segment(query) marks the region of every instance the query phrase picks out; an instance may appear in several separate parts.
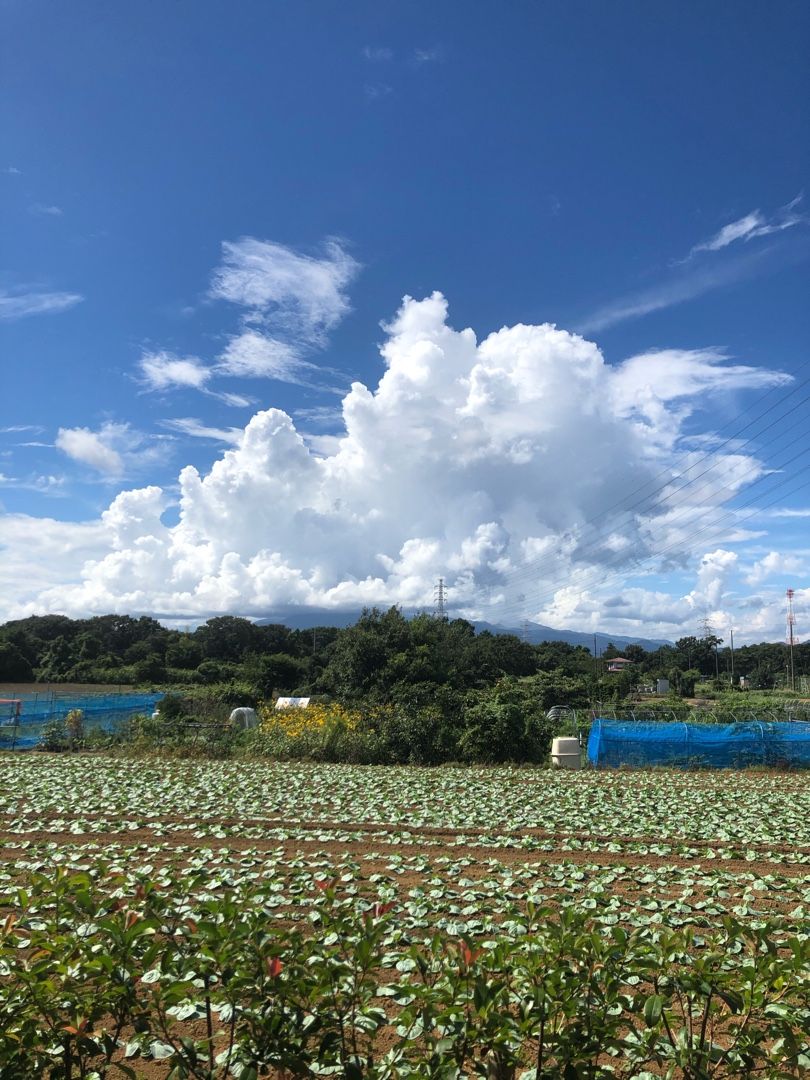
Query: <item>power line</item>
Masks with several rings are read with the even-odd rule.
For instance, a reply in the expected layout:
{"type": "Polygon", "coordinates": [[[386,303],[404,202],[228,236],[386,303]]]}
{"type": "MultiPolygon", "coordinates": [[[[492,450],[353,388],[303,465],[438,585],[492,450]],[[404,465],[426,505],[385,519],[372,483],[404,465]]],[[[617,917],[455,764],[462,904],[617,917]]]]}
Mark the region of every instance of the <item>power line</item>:
{"type": "MultiPolygon", "coordinates": [[[[554,563],[553,557],[545,556],[532,564],[523,566],[505,575],[508,583],[513,584],[522,579],[539,576],[545,567],[554,563]]],[[[672,499],[674,495],[682,494],[698,480],[710,472],[726,459],[714,459],[712,465],[673,490],[659,503],[659,507],[672,499]]],[[[579,548],[580,557],[587,555],[588,551],[597,551],[599,537],[608,538],[613,528],[609,530],[601,530],[591,537],[587,545],[579,548]]],[[[774,427],[810,400],[809,394],[785,413],[778,417],[758,433],[757,437],[774,427]]],[[[733,487],[729,485],[722,486],[713,491],[711,481],[690,492],[690,498],[694,498],[701,491],[711,491],[713,497],[725,491],[733,492],[733,487]]],[[[796,427],[805,424],[804,417],[799,417],[794,423],[781,430],[781,436],[788,434],[796,427]]],[[[646,500],[642,500],[624,507],[625,511],[629,512],[646,500]]],[[[675,507],[687,505],[688,499],[684,499],[674,503],[675,507]]],[[[708,456],[688,466],[687,473],[708,456]]],[[[739,446],[740,450],[752,441],[753,437],[739,446]]],[[[584,524],[583,529],[598,519],[598,518],[584,524]]],[[[658,490],[662,492],[670,485],[666,485],[658,490]]],[[[621,502],[613,505],[620,506],[621,502]]],[[[766,447],[773,444],[769,442],[766,447]]]]}
{"type": "MultiPolygon", "coordinates": [[[[604,569],[622,562],[622,573],[628,573],[631,568],[645,563],[681,548],[683,544],[682,539],[676,539],[641,559],[632,560],[627,564],[624,551],[616,552],[613,558],[602,561],[596,571],[604,574],[604,569]]],[[[748,488],[748,498],[733,509],[721,509],[720,512],[732,520],[721,528],[727,528],[732,524],[740,524],[738,513],[760,497],[759,487],[772,481],[773,473],[768,471],[756,479],[748,488]]],[[[664,523],[669,527],[685,519],[688,514],[690,527],[701,521],[708,514],[717,512],[718,507],[708,506],[696,513],[689,513],[692,508],[676,513],[664,523]]],[[[708,532],[715,531],[719,528],[716,520],[689,534],[692,543],[708,532]]],[[[780,464],[780,468],[785,468],[810,452],[810,447],[805,447],[780,464]]],[[[777,490],[793,479],[789,474],[777,484],[771,485],[770,492],[777,490]]],[[[504,587],[514,586],[516,580],[511,577],[504,587]]],[[[718,489],[718,493],[725,490],[734,493],[730,485],[723,489],[718,489]]],[[[533,568],[528,568],[519,577],[523,578],[533,568]]]]}
{"type": "MultiPolygon", "coordinates": [[[[625,578],[632,572],[636,572],[646,564],[658,560],[663,556],[682,547],[682,540],[677,540],[618,570],[605,574],[603,566],[593,568],[593,581],[585,582],[579,590],[581,594],[598,582],[604,584],[619,577],[625,578]]],[[[738,511],[745,508],[752,501],[759,501],[759,494],[733,511],[736,525],[742,524],[788,495],[795,494],[810,486],[810,478],[774,499],[757,506],[747,515],[739,516],[738,511]]],[[[728,526],[718,526],[715,522],[692,534],[690,538],[693,542],[702,538],[720,536],[728,526]]],[[[548,592],[539,595],[536,602],[541,606],[547,600],[553,598],[564,579],[560,578],[548,592]]],[[[507,614],[516,610],[525,610],[525,603],[502,606],[500,611],[507,614]]],[[[772,486],[770,494],[778,490],[794,478],[787,475],[779,484],[772,486]]],[[[810,452],[810,447],[793,456],[796,458],[810,452]]]]}

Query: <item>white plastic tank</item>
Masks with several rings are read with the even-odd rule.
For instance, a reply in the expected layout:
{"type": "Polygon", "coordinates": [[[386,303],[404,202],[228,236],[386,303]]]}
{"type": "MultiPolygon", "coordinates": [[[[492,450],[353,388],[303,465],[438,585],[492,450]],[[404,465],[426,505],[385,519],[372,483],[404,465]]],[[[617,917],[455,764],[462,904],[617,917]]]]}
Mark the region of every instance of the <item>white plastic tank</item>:
{"type": "Polygon", "coordinates": [[[229,720],[231,726],[238,730],[249,730],[258,727],[258,718],[254,709],[249,707],[238,707],[232,710],[229,720]]]}
{"type": "Polygon", "coordinates": [[[557,767],[577,770],[581,769],[581,753],[579,739],[575,737],[557,737],[552,740],[551,755],[552,763],[557,767]]]}

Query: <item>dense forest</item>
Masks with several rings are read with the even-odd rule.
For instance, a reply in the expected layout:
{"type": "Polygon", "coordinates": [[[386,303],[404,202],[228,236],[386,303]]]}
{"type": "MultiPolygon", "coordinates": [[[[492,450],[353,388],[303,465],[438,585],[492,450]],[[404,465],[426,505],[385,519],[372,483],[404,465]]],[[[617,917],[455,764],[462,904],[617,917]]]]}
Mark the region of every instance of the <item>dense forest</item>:
{"type": "MultiPolygon", "coordinates": [[[[0,625],[0,681],[178,686],[222,684],[237,681],[267,700],[275,693],[329,695],[342,700],[387,701],[429,694],[487,688],[505,676],[536,676],[548,689],[548,697],[574,704],[596,698],[621,700],[636,686],[664,677],[681,696],[692,696],[698,683],[729,687],[733,655],[718,637],[686,637],[650,652],[636,645],[608,647],[598,659],[587,648],[550,640],[534,646],[511,634],[476,633],[471,623],[422,615],[407,620],[398,609],[365,611],[356,624],[347,628],[319,627],[303,630],[227,616],[212,618],[191,633],[167,628],[149,616],[108,615],[76,620],[59,615],[34,616],[0,625]],[[608,674],[606,661],[620,654],[634,663],[625,672],[608,674]]],[[[769,689],[786,676],[786,646],[766,643],[735,648],[733,662],[734,677],[745,676],[751,689],[769,689]]],[[[794,648],[795,674],[810,674],[810,642],[794,648]]]]}

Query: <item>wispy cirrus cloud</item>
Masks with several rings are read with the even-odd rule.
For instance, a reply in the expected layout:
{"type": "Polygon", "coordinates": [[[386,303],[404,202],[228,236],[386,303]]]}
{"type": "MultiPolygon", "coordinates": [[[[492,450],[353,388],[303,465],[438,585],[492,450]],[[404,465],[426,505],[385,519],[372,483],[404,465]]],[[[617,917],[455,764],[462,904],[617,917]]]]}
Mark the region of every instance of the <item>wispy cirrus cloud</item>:
{"type": "Polygon", "coordinates": [[[161,426],[177,433],[189,436],[232,445],[238,445],[241,441],[244,432],[243,428],[232,427],[228,428],[220,428],[208,425],[193,416],[161,420],[161,426]]]}
{"type": "Polygon", "coordinates": [[[596,332],[630,319],[636,318],[683,303],[713,290],[728,286],[753,276],[759,264],[765,260],[766,252],[753,252],[745,256],[723,264],[703,266],[688,272],[682,271],[653,287],[623,296],[598,308],[577,325],[577,331],[587,333],[596,332]]]}
{"type": "Polygon", "coordinates": [[[714,252],[719,251],[738,241],[748,242],[753,239],[770,235],[807,222],[808,217],[797,209],[803,201],[803,192],[769,217],[757,209],[724,226],[709,239],[696,245],[691,249],[689,257],[701,252],[714,252]]]}
{"type": "Polygon", "coordinates": [[[799,519],[810,518],[810,508],[782,508],[772,509],[768,508],[767,510],[763,511],[763,515],[774,518],[789,519],[799,519]]]}
{"type": "Polygon", "coordinates": [[[366,98],[371,101],[380,99],[388,96],[393,93],[393,87],[385,83],[373,83],[375,84],[366,83],[363,88],[366,98]]]}
{"type": "Polygon", "coordinates": [[[417,66],[439,62],[444,58],[444,52],[439,46],[427,48],[417,48],[413,50],[412,59],[417,66]]]}
{"type": "Polygon", "coordinates": [[[59,206],[51,204],[34,203],[29,209],[32,214],[39,216],[59,217],[63,216],[63,211],[59,206]]]}
{"type": "Polygon", "coordinates": [[[231,339],[219,359],[216,369],[224,374],[241,377],[265,377],[287,382],[299,382],[299,372],[303,363],[295,347],[277,338],[250,329],[231,339]]]}
{"type": "Polygon", "coordinates": [[[365,46],[362,51],[364,58],[370,62],[375,63],[382,63],[391,61],[394,56],[394,52],[390,47],[382,46],[365,46]]]}
{"type": "Polygon", "coordinates": [[[226,404],[232,407],[248,407],[256,404],[256,398],[247,395],[230,392],[219,391],[214,395],[226,404]]]}
{"type": "Polygon", "coordinates": [[[139,361],[140,383],[148,391],[159,392],[178,389],[193,389],[215,398],[232,407],[246,407],[254,404],[254,398],[241,394],[215,390],[209,387],[209,382],[214,375],[220,373],[228,373],[223,363],[211,368],[196,356],[181,357],[167,350],[162,350],[155,352],[145,352],[139,361]]]}
{"type": "Polygon", "coordinates": [[[798,225],[810,223],[810,218],[798,209],[803,199],[801,194],[768,217],[757,209],[724,226],[709,239],[693,246],[685,257],[672,261],[669,275],[656,285],[622,296],[599,307],[578,324],[577,329],[582,332],[596,332],[614,325],[683,303],[709,292],[747,279],[764,269],[779,256],[771,244],[743,254],[725,252],[733,245],[776,234],[798,225]]]}
{"type": "MultiPolygon", "coordinates": [[[[305,357],[326,346],[329,333],[351,311],[347,288],[360,269],[360,264],[350,255],[341,241],[328,237],[317,255],[306,254],[276,242],[244,237],[237,241],[223,243],[221,264],[214,269],[207,298],[227,301],[241,309],[240,329],[229,336],[223,349],[211,364],[195,356],[180,356],[168,350],[146,350],[139,361],[139,379],[146,390],[193,389],[238,408],[254,404],[254,399],[243,394],[217,390],[211,384],[214,378],[260,378],[315,387],[315,376],[325,370],[305,357]]],[[[329,385],[318,389],[333,390],[329,385]]]]}
{"type": "Polygon", "coordinates": [[[82,302],[84,298],[81,294],[68,292],[31,290],[33,291],[0,292],[0,320],[12,320],[37,315],[58,313],[69,309],[82,302]]]}
{"type": "Polygon", "coordinates": [[[327,238],[320,256],[304,254],[279,243],[244,236],[239,241],[222,243],[223,261],[213,273],[209,294],[212,298],[226,300],[246,309],[245,321],[282,331],[286,339],[314,345],[324,345],[326,334],[351,310],[346,289],[361,268],[339,239],[327,238]]]}
{"type": "Polygon", "coordinates": [[[66,477],[52,474],[39,474],[23,478],[13,477],[0,473],[0,486],[10,489],[31,491],[47,495],[65,496],[65,492],[66,477]]]}

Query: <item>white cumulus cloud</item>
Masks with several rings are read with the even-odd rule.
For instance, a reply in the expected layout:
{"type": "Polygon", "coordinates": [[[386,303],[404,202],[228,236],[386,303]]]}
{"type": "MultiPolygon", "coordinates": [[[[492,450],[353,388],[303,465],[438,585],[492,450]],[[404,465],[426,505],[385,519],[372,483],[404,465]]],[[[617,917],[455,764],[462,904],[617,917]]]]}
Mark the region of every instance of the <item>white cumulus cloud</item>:
{"type": "Polygon", "coordinates": [[[118,479],[126,474],[141,470],[164,458],[165,452],[164,440],[169,436],[148,436],[125,423],[106,421],[97,432],[85,427],[59,428],[55,442],[55,446],[74,461],[89,467],[110,480],[118,479]]]}
{"type": "Polygon", "coordinates": [[[72,459],[110,476],[119,476],[124,470],[123,458],[101,435],[86,428],[59,428],[55,445],[72,459]]]}
{"type": "Polygon", "coordinates": [[[806,575],[808,564],[808,559],[797,554],[771,551],[755,563],[746,576],[746,582],[750,585],[757,585],[771,577],[791,574],[798,575],[806,575]]]}
{"type": "Polygon", "coordinates": [[[208,381],[212,372],[196,357],[179,357],[165,350],[145,353],[140,359],[140,373],[147,389],[159,391],[175,387],[202,389],[208,381]]]}
{"type": "MultiPolygon", "coordinates": [[[[156,486],[121,492],[101,518],[106,550],[72,579],[19,601],[15,611],[59,610],[74,614],[122,609],[201,618],[223,612],[262,616],[304,607],[354,608],[367,604],[431,605],[434,581],[444,575],[457,608],[494,620],[509,612],[515,621],[549,611],[561,626],[580,617],[583,599],[599,592],[606,574],[654,553],[667,527],[668,504],[654,506],[643,515],[620,509],[643,483],[658,482],[663,467],[678,476],[685,464],[672,428],[639,422],[638,412],[669,409],[704,392],[715,358],[681,356],[677,376],[657,389],[655,379],[639,398],[638,365],[612,368],[594,343],[552,325],[504,327],[479,343],[472,328],[456,331],[448,323],[445,297],[438,293],[419,301],[407,298],[386,331],[382,353],[385,369],[375,389],[356,382],[342,400],[342,431],[317,445],[280,409],[258,411],[244,429],[211,429],[189,418],[168,422],[178,431],[233,443],[204,475],[190,465],[180,472],[177,523],[164,524],[163,514],[175,496],[156,486]],[[597,543],[587,523],[604,521],[597,543]],[[541,594],[555,595],[554,603],[540,605],[541,594]]],[[[718,549],[700,566],[694,595],[682,594],[668,606],[685,620],[698,603],[716,605],[723,597],[734,558],[718,549]]],[[[117,464],[114,441],[83,429],[71,429],[73,455],[112,475],[117,464]]],[[[759,469],[752,457],[715,454],[715,464],[732,488],[759,469]]],[[[674,542],[684,558],[695,553],[686,527],[674,542]]],[[[751,385],[750,369],[742,368],[728,385],[751,385]]],[[[706,505],[696,498],[690,512],[706,505]]],[[[657,598],[649,610],[666,606],[657,598]]]]}

